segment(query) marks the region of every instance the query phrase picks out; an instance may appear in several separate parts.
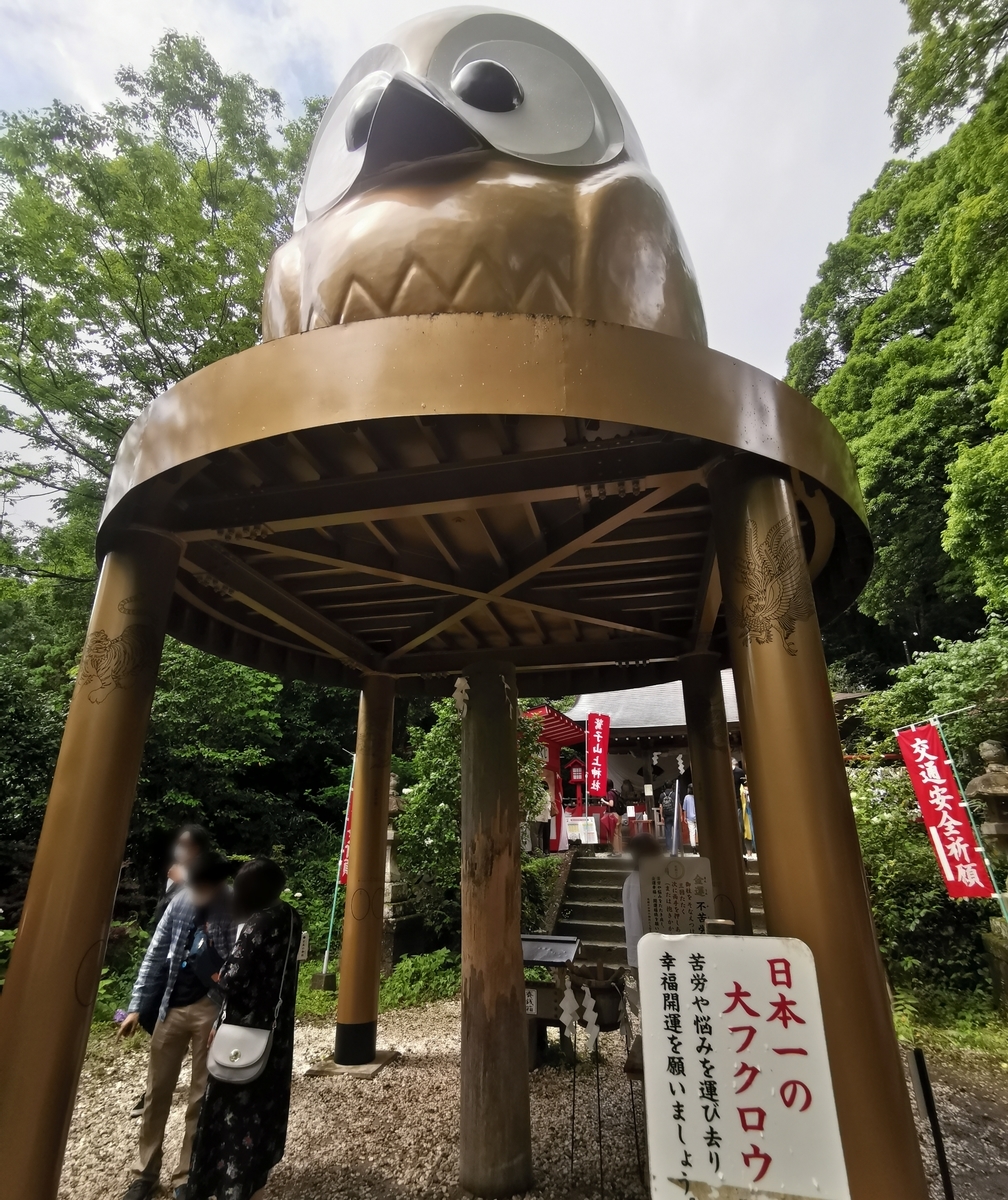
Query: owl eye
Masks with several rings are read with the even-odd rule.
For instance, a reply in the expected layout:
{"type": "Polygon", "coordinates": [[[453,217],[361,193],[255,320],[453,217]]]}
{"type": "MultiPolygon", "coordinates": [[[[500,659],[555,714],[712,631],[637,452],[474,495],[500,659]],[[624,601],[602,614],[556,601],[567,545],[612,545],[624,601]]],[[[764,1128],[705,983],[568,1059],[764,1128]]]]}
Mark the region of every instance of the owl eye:
{"type": "Polygon", "coordinates": [[[385,83],[367,89],[358,97],[346,119],[345,126],[345,137],[348,150],[354,151],[366,144],[377,106],[385,90],[385,83]]]}
{"type": "Polygon", "coordinates": [[[514,111],[522,104],[524,97],[523,89],[511,71],[503,65],[490,59],[479,59],[469,62],[455,72],[451,80],[451,88],[463,102],[483,111],[498,113],[514,111]]]}

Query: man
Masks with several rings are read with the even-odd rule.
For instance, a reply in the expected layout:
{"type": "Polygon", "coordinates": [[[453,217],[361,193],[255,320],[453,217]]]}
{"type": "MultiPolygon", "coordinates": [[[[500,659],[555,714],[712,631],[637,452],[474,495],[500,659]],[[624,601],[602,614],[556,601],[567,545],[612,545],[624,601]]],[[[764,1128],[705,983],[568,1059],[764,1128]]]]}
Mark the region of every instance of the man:
{"type": "Polygon", "coordinates": [[[145,1200],[158,1188],[166,1123],[186,1050],[192,1050],[191,1076],[184,1138],[172,1182],[175,1200],[184,1200],[193,1143],[207,1080],[207,1042],[219,1005],[212,993],[214,978],[234,945],[236,932],[226,880],[231,871],[229,862],[217,853],[205,853],[189,865],[187,884],[171,899],[147,949],[119,1035],[127,1038],[140,1026],[140,1010],[154,997],[160,996],[158,1019],[151,1039],[146,1089],[139,1139],[139,1151],[132,1182],[122,1200],[145,1200]]]}
{"type": "MultiPolygon", "coordinates": [[[[200,855],[208,853],[211,848],[210,834],[203,826],[191,823],[182,826],[178,832],[172,847],[172,860],[167,872],[165,889],[155,908],[148,930],[150,934],[154,934],[170,902],[184,887],[189,867],[200,855]]],[[[160,1007],[161,996],[157,988],[151,987],[148,992],[149,1002],[139,1011],[139,1024],[149,1034],[153,1034],[160,1007]]],[[[130,1118],[140,1118],[143,1113],[145,1096],[142,1092],[134,1102],[130,1118]]],[[[160,973],[163,981],[167,971],[167,961],[162,964],[160,973]]]]}
{"type": "Polygon", "coordinates": [[[640,864],[647,857],[661,856],[661,846],[651,834],[641,834],[629,839],[628,846],[632,861],[632,869],[624,881],[622,897],[628,965],[636,972],[638,965],[637,945],[644,932],[641,909],[641,895],[640,864]]]}
{"type": "Polygon", "coordinates": [[[182,888],[186,882],[188,869],[197,858],[210,852],[212,843],[209,832],[202,825],[190,823],[182,826],[177,834],[172,847],[172,860],[167,872],[165,890],[158,902],[150,923],[149,932],[153,935],[171,900],[182,888]]]}

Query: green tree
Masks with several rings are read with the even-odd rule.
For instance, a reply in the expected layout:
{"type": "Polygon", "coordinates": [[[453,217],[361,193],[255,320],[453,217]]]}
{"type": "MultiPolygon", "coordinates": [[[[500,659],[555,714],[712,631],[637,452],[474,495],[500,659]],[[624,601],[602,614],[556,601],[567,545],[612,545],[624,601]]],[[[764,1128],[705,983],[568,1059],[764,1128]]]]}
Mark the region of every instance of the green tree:
{"type": "Polygon", "coordinates": [[[894,125],[894,148],[914,147],[925,134],[945,128],[965,105],[978,101],[999,66],[1008,45],[1008,3],[1004,0],[904,0],[909,14],[912,40],[897,58],[897,79],[890,98],[888,110],[894,125]]]}
{"type": "Polygon", "coordinates": [[[939,640],[937,650],[914,655],[913,662],[894,671],[891,687],[863,699],[858,710],[866,749],[896,750],[892,730],[942,713],[956,713],[943,723],[956,764],[966,777],[981,768],[977,748],[980,741],[989,738],[1008,742],[1008,625],[1001,617],[992,617],[978,638],[968,641],[939,640]]]}
{"type": "Polygon", "coordinates": [[[997,611],[1008,611],[1008,475],[1008,363],[1007,352],[1000,370],[999,389],[988,411],[988,420],[997,433],[979,445],[962,447],[950,470],[951,489],[947,506],[948,522],[942,538],[944,548],[956,560],[966,565],[972,573],[978,593],[997,611]]]}
{"type": "MultiPolygon", "coordinates": [[[[461,750],[462,722],[452,699],[434,701],[435,721],[428,732],[415,728],[411,731],[414,752],[412,767],[418,780],[405,797],[397,823],[400,865],[411,881],[425,921],[433,931],[442,937],[460,929],[461,815],[461,750]]],[[[519,796],[524,821],[532,819],[542,806],[542,760],[538,750],[542,720],[520,713],[518,723],[519,796]]]]}
{"type": "Polygon", "coordinates": [[[852,211],[845,238],[831,246],[805,304],[796,340],[789,353],[789,380],[827,413],[848,440],[857,461],[877,551],[876,568],[859,604],[861,612],[891,630],[890,655],[902,639],[967,636],[983,621],[976,591],[996,607],[1005,601],[1005,404],[1002,381],[1008,329],[1008,74],[995,72],[982,103],[945,146],[918,162],[890,162],[852,211]]]}
{"type": "MultiPolygon", "coordinates": [[[[0,806],[0,895],[12,898],[2,922],[14,919],[30,862],[95,585],[94,537],[116,448],[125,429],[150,399],[193,371],[259,340],[262,277],[273,248],[288,236],[293,206],[322,102],[312,99],[298,118],[285,121],[279,96],[246,75],[224,73],[199,39],[168,33],[155,47],[149,66],[117,73],[118,97],[96,112],[57,101],[43,111],[0,115],[0,424],[25,450],[0,459],[2,501],[25,486],[50,488],[58,495],[54,522],[45,528],[0,526],[0,705],[7,716],[0,756],[4,792],[0,806]]],[[[311,874],[313,859],[330,857],[342,826],[354,728],[357,696],[335,689],[308,689],[217,660],[169,640],[166,645],[127,851],[140,909],[153,896],[171,828],[181,820],[202,820],[233,853],[284,853],[294,870],[311,874]]]]}
{"type": "Polygon", "coordinates": [[[860,768],[850,773],[851,793],[880,948],[894,988],[952,990],[969,992],[989,986],[988,972],[983,964],[981,933],[998,910],[993,902],[955,901],[947,893],[906,772],[882,768],[860,768]]]}
{"type": "Polygon", "coordinates": [[[259,336],[262,277],[271,252],[286,235],[319,104],[310,101],[303,117],[283,125],[280,96],[245,75],[224,73],[199,39],[168,33],[159,41],[147,71],[124,68],[117,75],[121,96],[98,113],[57,101],[42,112],[6,114],[0,119],[0,383],[11,398],[0,410],[0,426],[24,438],[29,453],[5,458],[6,488],[29,483],[72,493],[83,478],[102,494],[121,435],[146,402],[198,368],[254,344],[259,336]]]}

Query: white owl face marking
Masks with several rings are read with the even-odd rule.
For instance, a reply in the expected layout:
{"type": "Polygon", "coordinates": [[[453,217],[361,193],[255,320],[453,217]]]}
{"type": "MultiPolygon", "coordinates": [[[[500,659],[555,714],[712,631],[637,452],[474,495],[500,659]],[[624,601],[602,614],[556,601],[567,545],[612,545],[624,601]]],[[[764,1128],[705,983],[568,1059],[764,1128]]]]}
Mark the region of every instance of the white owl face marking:
{"type": "Polygon", "coordinates": [[[563,38],[535,22],[507,13],[476,9],[456,9],[419,18],[391,34],[389,41],[366,52],[347,74],[327,107],[314,141],[294,220],[295,231],[386,171],[406,163],[491,151],[528,162],[575,168],[601,166],[624,154],[630,160],[646,163],[636,133],[620,101],[597,69],[563,38]]]}

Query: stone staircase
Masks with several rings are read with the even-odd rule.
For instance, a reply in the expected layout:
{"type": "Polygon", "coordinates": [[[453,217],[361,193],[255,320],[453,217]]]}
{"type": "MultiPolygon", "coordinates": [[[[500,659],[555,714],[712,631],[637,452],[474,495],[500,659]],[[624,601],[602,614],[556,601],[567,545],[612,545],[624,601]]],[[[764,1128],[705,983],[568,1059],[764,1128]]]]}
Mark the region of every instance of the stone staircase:
{"type": "Polygon", "coordinates": [[[759,935],[766,935],[767,931],[760,877],[756,858],[747,858],[745,862],[746,870],[746,881],[753,927],[753,933],[759,935]]]}
{"type": "Polygon", "coordinates": [[[606,967],[613,968],[627,965],[625,934],[623,921],[622,888],[630,869],[629,858],[579,851],[571,867],[554,931],[557,935],[576,936],[582,940],[578,961],[593,964],[601,960],[606,967]]]}
{"type": "MultiPolygon", "coordinates": [[[[581,850],[576,855],[569,874],[553,932],[558,935],[576,936],[582,940],[578,961],[591,964],[601,961],[606,967],[614,968],[627,965],[626,946],[622,904],[622,886],[630,870],[629,858],[581,850]]],[[[746,859],[746,880],[754,933],[766,935],[766,926],[758,864],[755,859],[746,859]]]]}

